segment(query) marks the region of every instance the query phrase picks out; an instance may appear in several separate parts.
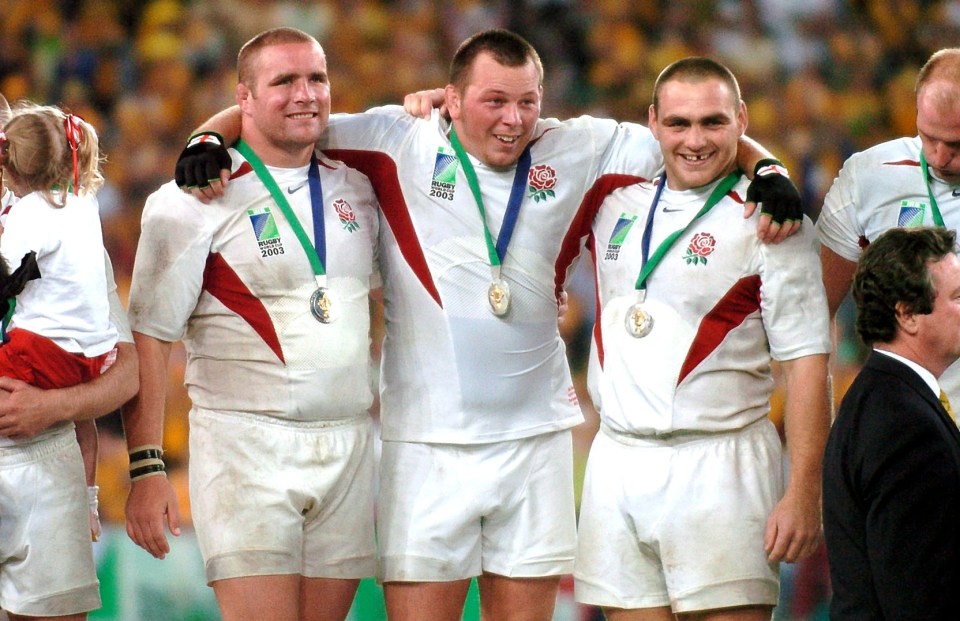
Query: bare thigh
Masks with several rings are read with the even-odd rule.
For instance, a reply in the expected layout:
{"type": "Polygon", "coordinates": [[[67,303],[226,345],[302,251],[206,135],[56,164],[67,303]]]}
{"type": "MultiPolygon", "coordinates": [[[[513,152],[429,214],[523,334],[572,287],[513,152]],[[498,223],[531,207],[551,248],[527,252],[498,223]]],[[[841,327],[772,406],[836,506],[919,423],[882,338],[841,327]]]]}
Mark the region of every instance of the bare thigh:
{"type": "Polygon", "coordinates": [[[481,606],[481,620],[486,621],[551,621],[555,607],[560,577],[554,576],[539,578],[512,578],[486,572],[478,578],[481,606]]]}
{"type": "Polygon", "coordinates": [[[343,621],[347,616],[353,603],[360,579],[311,578],[301,577],[300,608],[300,621],[343,621]]]}
{"type": "Polygon", "coordinates": [[[464,603],[471,579],[465,579],[448,582],[384,582],[384,593],[388,620],[393,621],[459,621],[462,617],[464,603]]]}

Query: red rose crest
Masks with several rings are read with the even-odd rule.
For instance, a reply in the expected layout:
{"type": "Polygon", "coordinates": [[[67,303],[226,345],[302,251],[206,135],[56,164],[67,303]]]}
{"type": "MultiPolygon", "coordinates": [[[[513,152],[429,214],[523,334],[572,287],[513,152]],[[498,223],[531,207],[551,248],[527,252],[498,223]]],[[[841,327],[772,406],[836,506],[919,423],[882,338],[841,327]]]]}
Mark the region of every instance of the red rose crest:
{"type": "Polygon", "coordinates": [[[687,264],[707,264],[707,256],[714,252],[716,245],[716,240],[711,234],[702,232],[694,235],[690,242],[685,255],[683,257],[687,264]]]}
{"type": "Polygon", "coordinates": [[[528,174],[528,182],[529,196],[536,202],[555,196],[554,188],[557,182],[556,171],[548,165],[540,164],[531,168],[528,174]]]}
{"type": "Polygon", "coordinates": [[[356,221],[356,216],[351,206],[344,199],[337,199],[333,204],[341,222],[346,230],[352,233],[359,228],[359,224],[356,221]]]}

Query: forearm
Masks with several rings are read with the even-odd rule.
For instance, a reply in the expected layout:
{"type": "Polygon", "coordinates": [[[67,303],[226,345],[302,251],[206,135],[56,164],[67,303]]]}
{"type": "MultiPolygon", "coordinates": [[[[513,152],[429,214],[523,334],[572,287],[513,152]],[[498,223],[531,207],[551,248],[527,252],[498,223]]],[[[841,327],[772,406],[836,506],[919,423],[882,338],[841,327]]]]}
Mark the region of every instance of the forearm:
{"type": "Polygon", "coordinates": [[[77,420],[93,419],[116,410],[136,394],[138,386],[138,363],[136,349],[133,343],[119,342],[117,346],[117,358],[113,365],[100,376],[91,381],[67,388],[44,391],[44,398],[50,400],[50,410],[58,412],[61,420],[77,420]]]}
{"type": "Polygon", "coordinates": [[[219,112],[214,115],[201,124],[194,132],[194,134],[204,132],[214,132],[220,135],[224,140],[224,146],[229,146],[239,139],[241,131],[241,113],[238,105],[234,105],[219,112]]]}
{"type": "Polygon", "coordinates": [[[98,453],[99,448],[98,435],[96,424],[94,420],[81,420],[76,422],[76,437],[79,444],[84,465],[86,482],[88,486],[96,485],[98,453]]]}
{"type": "Polygon", "coordinates": [[[170,483],[164,475],[164,465],[156,447],[162,447],[163,419],[168,372],[167,368],[172,344],[134,331],[140,364],[140,392],[123,409],[124,432],[131,461],[131,485],[126,507],[127,531],[132,540],[156,557],[162,559],[170,550],[164,531],[164,522],[174,535],[180,535],[179,514],[176,496],[170,483]]]}
{"type": "Polygon", "coordinates": [[[172,344],[134,331],[134,335],[139,361],[139,377],[140,389],[137,395],[122,408],[123,427],[128,449],[149,445],[162,446],[164,413],[169,359],[172,344]]]}
{"type": "Polygon", "coordinates": [[[785,419],[786,442],[790,463],[787,493],[808,495],[810,499],[815,499],[819,502],[822,477],[822,460],[830,425],[829,395],[827,377],[827,354],[820,354],[782,362],[787,392],[785,419]]]}
{"type": "Polygon", "coordinates": [[[737,150],[737,165],[746,175],[749,179],[753,179],[756,163],[762,159],[769,159],[775,157],[764,146],[744,134],[738,141],[737,150]]]}

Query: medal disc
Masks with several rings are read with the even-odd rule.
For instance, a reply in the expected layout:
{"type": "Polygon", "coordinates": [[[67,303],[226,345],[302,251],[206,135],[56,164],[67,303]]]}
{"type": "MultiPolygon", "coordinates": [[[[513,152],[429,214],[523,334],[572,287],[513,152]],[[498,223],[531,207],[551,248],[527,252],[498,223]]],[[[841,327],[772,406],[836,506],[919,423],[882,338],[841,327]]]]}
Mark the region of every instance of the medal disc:
{"type": "Polygon", "coordinates": [[[628,311],[625,318],[625,326],[628,332],[635,338],[642,338],[649,334],[653,328],[654,320],[652,316],[644,310],[640,304],[634,304],[628,311]]]}
{"type": "Polygon", "coordinates": [[[332,295],[328,288],[324,287],[319,287],[312,295],[310,299],[310,309],[314,317],[322,323],[329,323],[333,321],[333,302],[332,295]]]}
{"type": "Polygon", "coordinates": [[[501,280],[493,281],[488,290],[488,299],[491,310],[496,316],[502,316],[507,313],[509,308],[510,296],[510,292],[507,283],[501,280]]]}

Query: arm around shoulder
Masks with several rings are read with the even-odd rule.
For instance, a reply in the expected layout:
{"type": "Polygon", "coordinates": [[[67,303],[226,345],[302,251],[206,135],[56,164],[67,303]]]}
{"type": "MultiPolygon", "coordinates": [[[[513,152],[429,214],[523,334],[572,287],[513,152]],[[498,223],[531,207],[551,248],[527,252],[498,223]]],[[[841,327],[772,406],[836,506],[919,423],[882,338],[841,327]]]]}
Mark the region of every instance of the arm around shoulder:
{"type": "Polygon", "coordinates": [[[89,382],[67,388],[43,390],[12,378],[0,377],[0,435],[16,439],[22,439],[32,437],[58,423],[96,418],[117,409],[136,394],[138,385],[137,355],[133,344],[121,342],[117,344],[117,360],[103,375],[89,382]]]}

